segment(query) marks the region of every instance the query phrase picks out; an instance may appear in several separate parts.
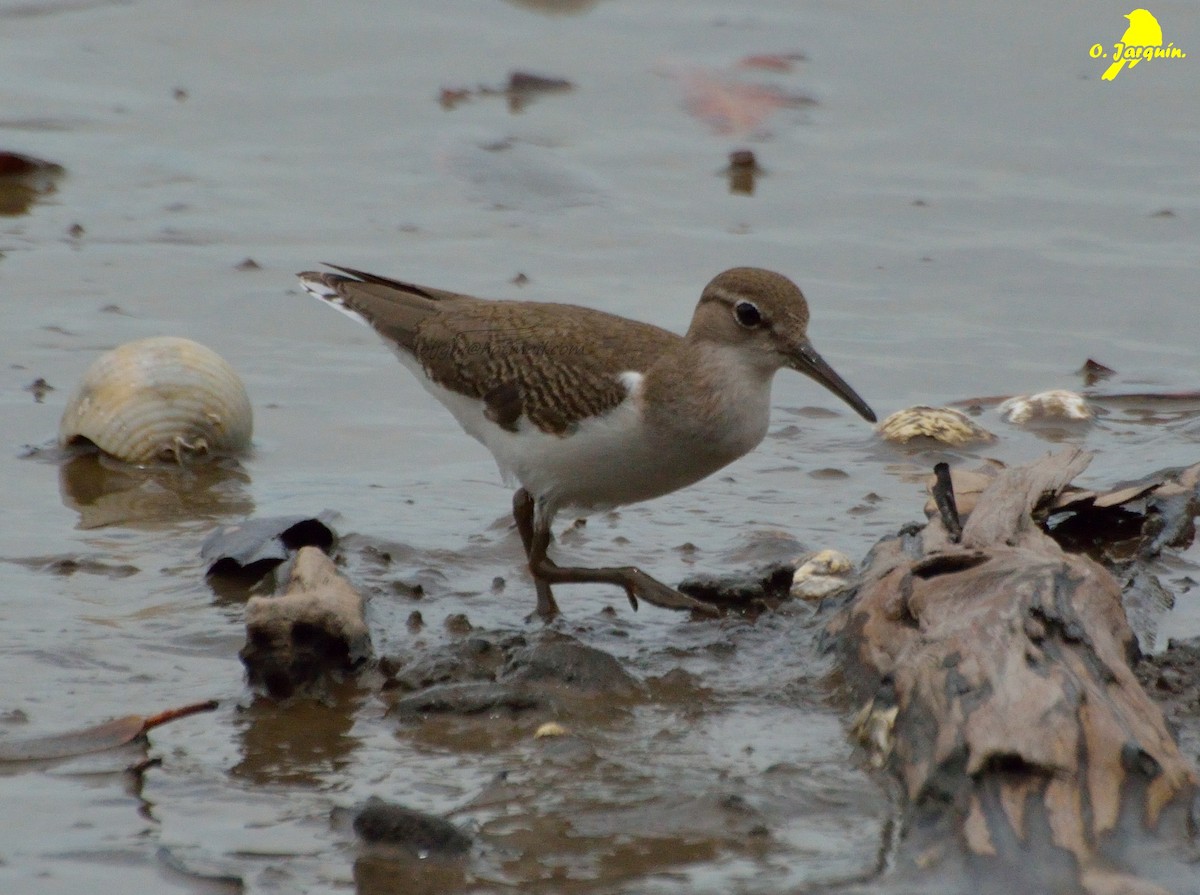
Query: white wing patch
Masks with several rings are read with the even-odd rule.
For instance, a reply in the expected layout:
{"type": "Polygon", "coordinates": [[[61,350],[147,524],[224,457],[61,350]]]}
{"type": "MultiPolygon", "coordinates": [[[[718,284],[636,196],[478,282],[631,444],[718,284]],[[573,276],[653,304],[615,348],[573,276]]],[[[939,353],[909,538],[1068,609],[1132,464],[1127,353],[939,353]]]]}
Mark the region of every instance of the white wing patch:
{"type": "Polygon", "coordinates": [[[618,381],[625,387],[627,394],[627,400],[632,400],[636,401],[640,400],[645,377],[643,373],[635,371],[625,371],[617,375],[618,381]]]}

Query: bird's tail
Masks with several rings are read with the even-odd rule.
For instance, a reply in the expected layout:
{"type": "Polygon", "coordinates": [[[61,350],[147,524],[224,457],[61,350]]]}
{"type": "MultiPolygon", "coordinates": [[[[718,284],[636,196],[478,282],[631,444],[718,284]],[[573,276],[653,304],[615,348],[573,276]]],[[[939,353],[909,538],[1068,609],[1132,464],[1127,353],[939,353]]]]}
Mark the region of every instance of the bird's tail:
{"type": "Polygon", "coordinates": [[[420,287],[350,270],[358,279],[336,274],[309,271],[298,275],[305,291],[329,304],[361,324],[368,325],[405,348],[411,348],[416,331],[422,322],[437,309],[437,298],[420,287]]]}
{"type": "Polygon", "coordinates": [[[1126,60],[1121,59],[1112,63],[1104,73],[1102,76],[1102,80],[1107,80],[1111,81],[1115,79],[1120,70],[1124,67],[1126,60]]]}

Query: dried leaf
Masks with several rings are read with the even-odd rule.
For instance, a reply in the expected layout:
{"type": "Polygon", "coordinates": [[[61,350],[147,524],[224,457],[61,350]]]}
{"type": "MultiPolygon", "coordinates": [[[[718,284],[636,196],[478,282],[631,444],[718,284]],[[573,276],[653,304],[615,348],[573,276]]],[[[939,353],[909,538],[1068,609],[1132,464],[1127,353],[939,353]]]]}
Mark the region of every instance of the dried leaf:
{"type": "Polygon", "coordinates": [[[46,761],[114,749],[132,742],[153,728],[188,715],[214,710],[218,704],[215,699],[165,711],[151,716],[129,715],[88,728],[59,734],[6,741],[0,741],[0,762],[46,761]]]}

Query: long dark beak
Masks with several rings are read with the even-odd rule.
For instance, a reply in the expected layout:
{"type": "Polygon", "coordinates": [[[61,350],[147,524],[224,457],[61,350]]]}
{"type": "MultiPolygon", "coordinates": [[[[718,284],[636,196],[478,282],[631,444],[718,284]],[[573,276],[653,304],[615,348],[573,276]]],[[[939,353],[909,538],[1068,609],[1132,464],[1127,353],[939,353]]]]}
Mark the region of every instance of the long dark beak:
{"type": "Polygon", "coordinates": [[[876,415],[866,403],[829,365],[819,354],[806,338],[792,346],[789,355],[789,367],[808,376],[831,391],[854,409],[860,416],[872,423],[876,422],[876,415]]]}

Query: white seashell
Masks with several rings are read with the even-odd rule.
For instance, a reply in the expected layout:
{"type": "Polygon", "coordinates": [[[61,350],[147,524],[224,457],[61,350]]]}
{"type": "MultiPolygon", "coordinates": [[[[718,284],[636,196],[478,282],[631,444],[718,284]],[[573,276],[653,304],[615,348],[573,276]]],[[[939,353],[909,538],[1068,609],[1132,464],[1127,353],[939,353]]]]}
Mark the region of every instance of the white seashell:
{"type": "Polygon", "coordinates": [[[106,453],[133,464],[170,459],[180,463],[190,455],[235,453],[249,446],[252,430],[252,411],[245,388],[232,366],[210,349],[186,338],[154,337],[126,343],[100,356],[91,366],[68,401],[60,424],[59,439],[63,446],[89,440],[106,453]]]}
{"type": "Polygon", "coordinates": [[[1084,421],[1093,419],[1093,413],[1084,397],[1076,393],[1065,390],[1052,390],[1032,395],[1013,397],[1003,402],[998,409],[1001,416],[1008,422],[1020,425],[1031,421],[1053,419],[1076,421],[1084,421]]]}
{"type": "Polygon", "coordinates": [[[887,761],[891,754],[895,744],[895,723],[898,717],[898,705],[876,704],[876,700],[872,698],[862,706],[852,722],[852,734],[867,751],[871,766],[880,769],[887,761]]]}
{"type": "Polygon", "coordinates": [[[974,443],[991,442],[997,437],[981,427],[960,411],[950,408],[918,405],[892,413],[876,427],[876,431],[886,440],[896,443],[906,443],[915,438],[930,438],[954,447],[959,447],[974,443]]]}
{"type": "Polygon", "coordinates": [[[811,600],[818,600],[836,593],[850,586],[854,569],[852,561],[843,553],[830,549],[824,549],[814,554],[798,567],[794,573],[790,592],[793,597],[811,600]]]}

